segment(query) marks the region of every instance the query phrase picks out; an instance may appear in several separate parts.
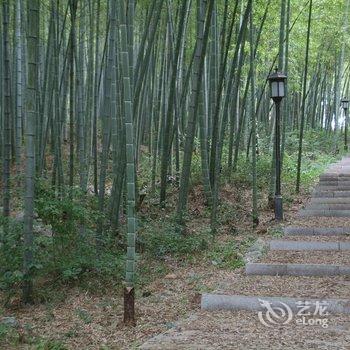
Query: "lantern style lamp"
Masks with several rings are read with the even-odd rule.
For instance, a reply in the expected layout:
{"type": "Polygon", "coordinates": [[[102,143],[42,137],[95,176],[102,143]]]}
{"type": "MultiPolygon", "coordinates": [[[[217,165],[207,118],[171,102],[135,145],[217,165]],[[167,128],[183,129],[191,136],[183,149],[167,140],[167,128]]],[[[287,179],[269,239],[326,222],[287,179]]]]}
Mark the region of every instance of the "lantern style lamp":
{"type": "Polygon", "coordinates": [[[345,98],[344,97],[341,101],[341,105],[344,110],[347,110],[349,107],[349,100],[345,98]]]}
{"type": "Polygon", "coordinates": [[[285,87],[287,76],[284,74],[280,72],[279,73],[277,68],[276,68],[274,73],[271,74],[268,78],[268,79],[270,83],[270,89],[271,97],[275,103],[277,103],[281,101],[285,96],[285,91],[286,91],[285,87]]]}
{"type": "Polygon", "coordinates": [[[275,153],[276,177],[275,196],[274,200],[275,220],[279,221],[283,220],[283,203],[281,191],[281,157],[280,146],[281,132],[280,109],[280,105],[282,100],[285,96],[286,92],[286,84],[287,76],[279,71],[276,67],[274,74],[273,72],[268,78],[270,85],[270,91],[271,97],[275,104],[276,110],[275,137],[275,153]]]}
{"type": "Polygon", "coordinates": [[[347,151],[348,151],[348,117],[349,101],[347,98],[343,98],[341,101],[341,107],[343,108],[344,112],[345,121],[344,122],[344,150],[347,151]]]}

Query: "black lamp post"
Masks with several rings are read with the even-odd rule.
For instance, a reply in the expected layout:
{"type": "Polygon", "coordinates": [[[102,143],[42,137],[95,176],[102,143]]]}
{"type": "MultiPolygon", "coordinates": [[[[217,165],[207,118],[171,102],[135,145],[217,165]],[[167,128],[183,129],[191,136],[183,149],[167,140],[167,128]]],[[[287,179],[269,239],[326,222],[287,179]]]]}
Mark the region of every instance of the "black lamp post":
{"type": "Polygon", "coordinates": [[[276,172],[276,178],[275,197],[274,201],[275,219],[279,221],[283,219],[283,204],[281,192],[281,164],[280,141],[280,105],[282,100],[285,96],[285,87],[287,76],[279,71],[276,67],[274,74],[273,72],[268,78],[270,85],[270,89],[271,97],[275,103],[276,109],[275,137],[275,150],[276,154],[275,158],[276,172]]]}
{"type": "Polygon", "coordinates": [[[344,97],[341,101],[341,107],[343,108],[344,112],[345,121],[344,124],[344,150],[347,151],[348,151],[348,116],[349,100],[345,98],[344,97]]]}

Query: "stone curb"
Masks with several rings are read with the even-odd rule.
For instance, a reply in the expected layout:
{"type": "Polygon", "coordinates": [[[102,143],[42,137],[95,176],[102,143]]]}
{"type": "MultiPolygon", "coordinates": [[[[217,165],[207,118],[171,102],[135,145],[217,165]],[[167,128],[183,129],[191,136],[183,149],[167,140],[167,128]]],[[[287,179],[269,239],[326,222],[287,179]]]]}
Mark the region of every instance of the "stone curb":
{"type": "Polygon", "coordinates": [[[252,296],[234,295],[206,294],[208,293],[202,295],[201,300],[201,309],[210,311],[217,310],[223,310],[238,311],[242,310],[249,311],[266,311],[266,307],[262,305],[263,301],[269,302],[272,307],[281,307],[281,303],[283,303],[289,307],[291,311],[296,312],[300,311],[300,305],[310,305],[308,312],[315,313],[317,306],[317,304],[326,303],[327,307],[327,312],[331,314],[350,314],[350,301],[345,299],[324,299],[320,300],[314,299],[279,297],[252,296]]]}
{"type": "Polygon", "coordinates": [[[305,209],[300,211],[299,210],[298,216],[301,217],[310,217],[314,216],[319,217],[350,217],[350,211],[344,210],[319,210],[305,209]]]}
{"type": "Polygon", "coordinates": [[[327,171],[319,176],[319,179],[350,179],[350,174],[348,174],[336,172],[327,171]]]}
{"type": "Polygon", "coordinates": [[[350,197],[350,191],[321,191],[315,190],[312,194],[313,197],[316,198],[342,198],[346,197],[346,198],[350,197]]]}
{"type": "Polygon", "coordinates": [[[299,235],[303,236],[303,235],[307,236],[318,235],[322,236],[343,235],[350,234],[350,227],[330,227],[332,228],[322,227],[317,228],[311,227],[297,227],[289,226],[284,228],[284,234],[288,236],[299,235]]]}
{"type": "Polygon", "coordinates": [[[349,244],[341,244],[342,242],[325,242],[295,241],[277,240],[273,240],[269,242],[270,250],[281,250],[286,251],[290,250],[295,251],[331,251],[350,250],[350,246],[350,242],[343,242],[349,244]]]}
{"type": "Polygon", "coordinates": [[[310,202],[312,204],[346,204],[350,206],[350,198],[343,197],[341,198],[334,198],[321,197],[317,198],[312,198],[310,202]]]}
{"type": "Polygon", "coordinates": [[[327,211],[336,210],[346,210],[350,211],[350,203],[348,204],[342,204],[334,203],[330,204],[322,203],[312,203],[306,207],[306,210],[329,210],[327,211]]]}
{"type": "Polygon", "coordinates": [[[344,266],[324,264],[274,264],[254,263],[250,263],[246,265],[246,275],[264,275],[275,276],[277,275],[292,276],[350,276],[350,266],[344,266]]]}
{"type": "Polygon", "coordinates": [[[320,179],[318,184],[316,185],[319,186],[336,186],[340,185],[345,186],[350,186],[350,180],[347,178],[341,177],[343,178],[337,178],[329,179],[331,178],[325,179],[320,179]],[[328,184],[330,185],[327,185],[328,184]]]}
{"type": "Polygon", "coordinates": [[[346,186],[338,184],[334,185],[329,185],[321,184],[315,187],[315,189],[317,189],[321,191],[350,191],[350,186],[346,186]]]}

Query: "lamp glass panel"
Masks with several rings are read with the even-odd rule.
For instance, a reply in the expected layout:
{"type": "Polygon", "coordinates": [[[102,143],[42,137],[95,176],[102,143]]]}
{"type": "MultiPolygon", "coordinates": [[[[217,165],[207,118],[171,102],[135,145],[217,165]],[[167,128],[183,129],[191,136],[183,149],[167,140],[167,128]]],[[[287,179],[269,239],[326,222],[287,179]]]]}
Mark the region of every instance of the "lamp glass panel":
{"type": "Polygon", "coordinates": [[[278,97],[279,95],[278,86],[278,82],[274,81],[272,82],[271,83],[271,97],[278,97]]]}
{"type": "Polygon", "coordinates": [[[285,82],[281,81],[279,83],[278,81],[279,89],[279,97],[283,97],[285,96],[285,92],[284,83],[285,82]]]}

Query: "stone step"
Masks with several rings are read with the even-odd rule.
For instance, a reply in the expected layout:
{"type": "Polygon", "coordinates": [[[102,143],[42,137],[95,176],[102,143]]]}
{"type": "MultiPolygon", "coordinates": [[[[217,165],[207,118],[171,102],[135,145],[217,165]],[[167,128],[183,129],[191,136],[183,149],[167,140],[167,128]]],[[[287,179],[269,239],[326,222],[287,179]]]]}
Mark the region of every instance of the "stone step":
{"type": "Polygon", "coordinates": [[[350,181],[350,174],[344,174],[339,173],[335,174],[324,174],[320,176],[319,177],[319,181],[337,182],[340,181],[350,181]]]}
{"type": "Polygon", "coordinates": [[[314,189],[320,191],[350,191],[350,186],[337,185],[331,186],[319,185],[314,188],[314,189]]]}
{"type": "Polygon", "coordinates": [[[333,168],[335,169],[330,169],[330,172],[325,173],[322,175],[329,176],[336,176],[344,178],[348,177],[350,174],[349,168],[333,168]]]}
{"type": "Polygon", "coordinates": [[[350,174],[349,168],[339,168],[335,169],[332,169],[331,174],[327,173],[323,174],[330,177],[331,176],[338,176],[340,178],[347,178],[350,174]]]}
{"type": "Polygon", "coordinates": [[[318,187],[327,186],[325,187],[329,187],[336,186],[334,187],[343,186],[350,186],[350,181],[339,181],[341,180],[328,181],[320,180],[318,186],[318,187]]]}
{"type": "Polygon", "coordinates": [[[327,173],[329,172],[332,173],[343,173],[347,174],[350,167],[350,165],[348,164],[336,164],[328,168],[327,173]]]}
{"type": "Polygon", "coordinates": [[[327,177],[319,177],[319,182],[322,183],[328,183],[332,184],[337,183],[349,183],[350,181],[350,176],[332,176],[334,177],[329,176],[327,177]]]}
{"type": "Polygon", "coordinates": [[[350,242],[341,242],[337,241],[329,242],[307,241],[295,241],[277,240],[273,240],[269,242],[269,246],[270,250],[294,251],[346,251],[350,250],[350,242]]]}
{"type": "Polygon", "coordinates": [[[320,181],[316,187],[314,187],[322,190],[325,188],[329,188],[337,190],[339,188],[345,188],[350,187],[350,182],[348,181],[342,181],[344,182],[336,181],[320,181]]]}
{"type": "Polygon", "coordinates": [[[308,209],[303,209],[305,210],[300,210],[298,214],[300,218],[301,217],[350,217],[350,211],[348,210],[320,210],[314,209],[316,210],[308,209]]]}
{"type": "Polygon", "coordinates": [[[319,178],[320,181],[350,181],[350,174],[344,174],[338,173],[328,174],[326,173],[319,176],[319,178]]]}
{"type": "Polygon", "coordinates": [[[284,228],[284,234],[287,236],[312,236],[316,235],[321,236],[334,236],[349,235],[350,233],[350,227],[304,227],[292,226],[288,226],[284,228]]]}
{"type": "Polygon", "coordinates": [[[329,197],[330,198],[325,197],[323,198],[312,198],[310,202],[312,204],[346,204],[350,205],[350,198],[344,197],[339,198],[335,198],[329,197]]]}
{"type": "Polygon", "coordinates": [[[252,311],[256,312],[261,311],[267,311],[266,307],[270,305],[274,309],[288,306],[289,310],[283,310],[287,312],[299,313],[300,309],[300,305],[306,305],[310,307],[307,311],[313,314],[317,313],[319,305],[324,305],[328,314],[350,314],[350,307],[349,300],[345,299],[324,299],[320,300],[314,299],[279,297],[257,296],[233,295],[212,294],[204,293],[201,297],[201,309],[210,311],[219,310],[242,311],[252,311]]]}
{"type": "Polygon", "coordinates": [[[320,180],[330,181],[334,181],[332,180],[338,181],[338,179],[339,177],[337,173],[324,173],[325,174],[321,174],[319,177],[320,180]]]}
{"type": "Polygon", "coordinates": [[[320,181],[329,182],[335,182],[342,181],[346,182],[350,181],[350,175],[347,175],[339,176],[339,174],[322,174],[324,175],[320,175],[319,178],[320,181]]]}
{"type": "Polygon", "coordinates": [[[350,191],[338,191],[314,190],[312,194],[312,197],[315,198],[338,198],[349,197],[350,199],[350,191]]]}
{"type": "Polygon", "coordinates": [[[278,264],[256,263],[247,263],[245,271],[247,275],[258,275],[281,276],[312,276],[316,277],[329,276],[350,276],[350,266],[335,265],[327,264],[278,264]]]}
{"type": "MultiPolygon", "coordinates": [[[[338,170],[340,169],[336,170],[335,170],[330,173],[331,174],[334,176],[343,177],[350,177],[350,172],[342,172],[338,170]]],[[[329,173],[325,173],[324,175],[328,175],[327,174],[329,175],[329,173]]]]}
{"type": "Polygon", "coordinates": [[[348,204],[334,204],[316,203],[311,203],[304,209],[311,210],[350,210],[350,203],[348,204]]]}

